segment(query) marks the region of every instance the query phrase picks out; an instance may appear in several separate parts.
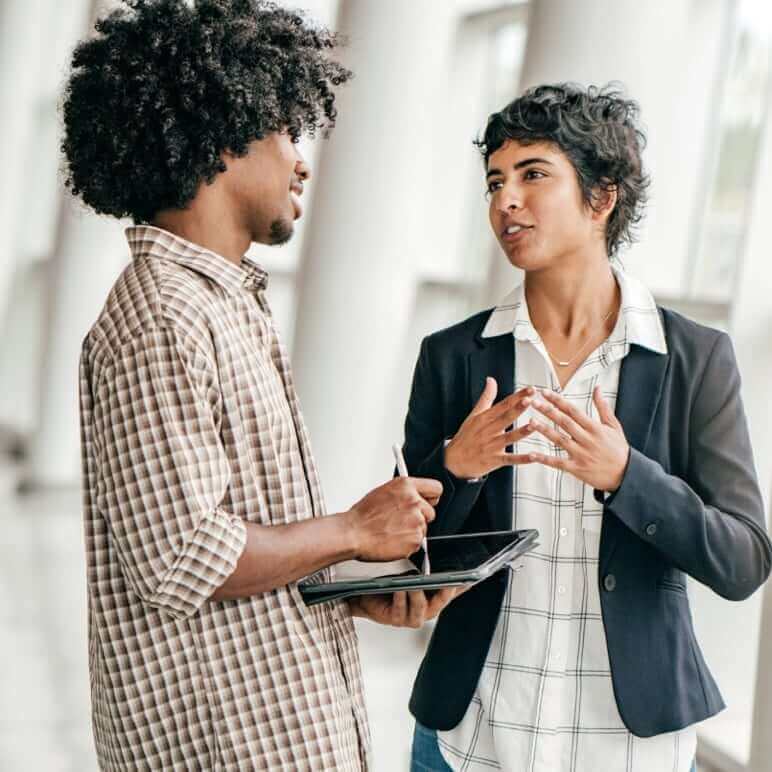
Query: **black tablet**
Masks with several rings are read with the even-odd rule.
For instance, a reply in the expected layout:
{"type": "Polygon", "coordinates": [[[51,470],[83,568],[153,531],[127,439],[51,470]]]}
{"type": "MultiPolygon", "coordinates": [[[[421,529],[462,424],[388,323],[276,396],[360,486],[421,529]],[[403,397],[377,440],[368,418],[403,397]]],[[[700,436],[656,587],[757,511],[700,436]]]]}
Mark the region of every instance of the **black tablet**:
{"type": "MultiPolygon", "coordinates": [[[[298,588],[307,605],[363,594],[384,594],[411,589],[434,590],[444,587],[474,584],[485,579],[504,568],[514,560],[537,546],[538,531],[534,529],[513,531],[500,531],[432,537],[427,540],[432,573],[425,575],[416,568],[404,573],[362,578],[352,577],[329,583],[319,582],[318,575],[299,581],[298,588]]],[[[417,565],[421,565],[423,552],[419,551],[411,558],[417,565]]]]}

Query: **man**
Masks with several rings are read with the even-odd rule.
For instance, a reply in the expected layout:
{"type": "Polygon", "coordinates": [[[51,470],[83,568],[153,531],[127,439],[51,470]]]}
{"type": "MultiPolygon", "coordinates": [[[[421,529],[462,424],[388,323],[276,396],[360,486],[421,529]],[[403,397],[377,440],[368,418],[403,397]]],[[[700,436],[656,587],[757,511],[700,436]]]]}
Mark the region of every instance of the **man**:
{"type": "Polygon", "coordinates": [[[695,640],[686,590],[687,574],[732,601],[746,598],[768,578],[772,556],[740,394],[740,380],[729,336],[658,307],[646,287],[611,260],[641,217],[648,180],[642,169],[637,105],[617,91],[561,84],[532,88],[490,118],[480,148],[484,157],[491,226],[509,262],[525,272],[525,280],[498,306],[426,338],[420,351],[407,418],[405,455],[410,470],[441,480],[445,488],[429,531],[432,535],[514,528],[538,528],[540,547],[524,558],[518,574],[507,571],[472,589],[442,613],[416,680],[410,706],[417,720],[412,769],[423,771],[507,769],[519,772],[687,772],[694,767],[696,723],[720,711],[724,703],[695,640]]]}
{"type": "Polygon", "coordinates": [[[134,0],[97,23],[97,35],[77,47],[64,102],[66,185],[97,212],[135,220],[127,234],[133,260],[117,280],[83,344],[80,381],[93,723],[99,765],[108,770],[178,769],[365,770],[369,739],[352,613],[390,624],[416,626],[437,613],[455,594],[447,590],[428,599],[421,593],[305,607],[295,581],[346,559],[393,560],[417,551],[442,486],[434,480],[394,480],[371,492],[346,512],[326,517],[320,487],[286,356],[265,298],[267,274],[244,255],[252,241],[281,244],[291,237],[309,170],[294,144],[302,134],[333,126],[335,87],[351,75],[328,54],[339,42],[329,31],[310,26],[301,16],[255,0],[134,0]]]}

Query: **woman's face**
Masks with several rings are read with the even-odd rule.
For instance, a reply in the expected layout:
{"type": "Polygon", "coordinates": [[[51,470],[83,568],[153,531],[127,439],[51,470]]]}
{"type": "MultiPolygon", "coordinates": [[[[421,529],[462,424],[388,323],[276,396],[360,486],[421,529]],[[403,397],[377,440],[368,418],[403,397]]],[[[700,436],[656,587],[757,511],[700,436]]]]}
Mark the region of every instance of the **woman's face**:
{"type": "Polygon", "coordinates": [[[605,216],[600,216],[584,202],[575,169],[569,159],[557,146],[547,142],[537,142],[525,145],[513,140],[509,140],[488,158],[486,182],[489,198],[489,219],[494,232],[504,252],[513,265],[526,271],[537,271],[551,268],[574,255],[597,247],[600,241],[605,252],[605,216]]]}

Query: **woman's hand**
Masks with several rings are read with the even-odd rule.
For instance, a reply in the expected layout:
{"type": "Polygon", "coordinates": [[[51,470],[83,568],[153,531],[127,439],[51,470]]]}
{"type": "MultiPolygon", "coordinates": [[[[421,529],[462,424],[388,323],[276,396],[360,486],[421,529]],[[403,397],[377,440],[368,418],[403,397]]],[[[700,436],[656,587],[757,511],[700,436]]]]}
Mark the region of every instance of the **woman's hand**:
{"type": "Polygon", "coordinates": [[[497,384],[495,379],[488,377],[483,391],[478,401],[445,449],[445,466],[456,478],[469,479],[481,477],[503,466],[516,464],[529,463],[528,454],[523,455],[506,452],[506,447],[517,442],[532,433],[533,429],[529,425],[506,431],[528,407],[534,393],[533,387],[526,387],[504,399],[496,405],[492,406],[497,393],[497,384]]]}
{"type": "Polygon", "coordinates": [[[600,420],[596,420],[577,409],[561,396],[549,391],[542,392],[532,400],[533,407],[556,424],[562,431],[556,430],[542,421],[532,419],[528,426],[567,452],[568,457],[546,455],[534,452],[527,454],[531,461],[566,471],[594,488],[611,493],[620,486],[626,469],[629,455],[629,447],[621,424],[611,410],[599,387],[594,387],[593,396],[600,420]]]}

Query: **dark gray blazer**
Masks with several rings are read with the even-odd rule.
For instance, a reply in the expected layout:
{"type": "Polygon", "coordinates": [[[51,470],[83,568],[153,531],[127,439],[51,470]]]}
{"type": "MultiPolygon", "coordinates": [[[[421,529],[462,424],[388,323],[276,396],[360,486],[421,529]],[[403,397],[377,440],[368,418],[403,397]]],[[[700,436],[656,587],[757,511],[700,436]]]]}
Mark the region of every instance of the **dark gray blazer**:
{"type": "MultiPolygon", "coordinates": [[[[744,600],[769,577],[772,556],[740,392],[740,378],[729,336],[695,323],[670,310],[660,309],[669,351],[665,356],[634,345],[621,365],[616,411],[632,450],[621,487],[605,502],[600,544],[598,583],[616,701],[624,724],[637,736],[646,737],[679,729],[718,713],[725,705],[695,639],[685,585],[687,574],[729,600],[744,600]]],[[[481,334],[490,314],[490,309],[424,339],[415,372],[406,425],[405,457],[411,474],[437,478],[445,485],[429,535],[511,528],[513,469],[500,468],[478,484],[457,480],[443,467],[443,439],[453,435],[478,399],[487,375],[497,378],[499,400],[512,393],[516,379],[512,334],[482,339],[481,334]]],[[[411,713],[425,726],[446,731],[460,722],[475,690],[499,613],[507,579],[507,569],[459,597],[440,616],[418,674],[410,702],[411,713]]]]}

